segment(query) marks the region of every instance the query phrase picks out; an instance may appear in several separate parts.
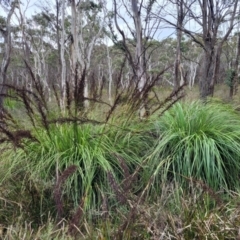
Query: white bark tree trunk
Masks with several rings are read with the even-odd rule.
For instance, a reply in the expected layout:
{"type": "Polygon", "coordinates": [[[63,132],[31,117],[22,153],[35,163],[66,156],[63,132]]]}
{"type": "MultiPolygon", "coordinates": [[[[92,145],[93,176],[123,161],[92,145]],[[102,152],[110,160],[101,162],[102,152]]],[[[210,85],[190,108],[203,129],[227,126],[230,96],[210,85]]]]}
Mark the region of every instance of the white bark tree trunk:
{"type": "Polygon", "coordinates": [[[64,112],[65,107],[66,89],[66,63],[64,54],[65,52],[65,26],[64,21],[65,23],[65,0],[62,0],[62,6],[61,13],[62,17],[61,22],[61,33],[60,46],[60,50],[61,68],[61,103],[60,101],[61,108],[64,112]]]}
{"type": "Polygon", "coordinates": [[[190,65],[190,69],[189,84],[189,89],[190,89],[194,86],[195,82],[196,75],[197,69],[197,65],[198,67],[197,63],[191,62],[190,65]]]}
{"type": "MultiPolygon", "coordinates": [[[[13,3],[9,12],[7,16],[6,26],[6,30],[0,28],[0,30],[3,36],[4,40],[4,52],[2,61],[1,65],[0,74],[0,83],[3,84],[0,90],[1,95],[5,90],[4,84],[6,84],[6,77],[7,71],[10,61],[10,57],[12,46],[11,47],[12,42],[11,37],[11,24],[10,22],[16,6],[16,3],[13,3]]],[[[0,96],[0,111],[3,107],[3,96],[0,96]]]]}
{"type": "Polygon", "coordinates": [[[112,80],[113,82],[112,75],[112,61],[110,57],[109,50],[108,44],[107,46],[106,44],[107,51],[107,55],[108,71],[108,76],[109,80],[108,91],[108,95],[109,101],[111,105],[113,104],[112,95],[112,80]]]}
{"type": "MultiPolygon", "coordinates": [[[[77,72],[78,77],[81,77],[84,71],[85,77],[83,87],[84,88],[82,94],[83,94],[82,98],[84,99],[84,107],[87,108],[89,107],[89,80],[88,75],[91,63],[92,52],[97,40],[100,36],[103,30],[103,24],[100,24],[97,32],[95,35],[89,36],[89,39],[86,39],[84,29],[85,25],[84,21],[84,11],[80,8],[77,7],[75,0],[71,0],[71,12],[72,16],[71,23],[72,45],[71,50],[71,56],[72,54],[71,62],[73,77],[77,72]]],[[[87,18],[87,26],[91,23],[87,18]]],[[[81,1],[82,0],[78,1],[78,5],[81,5],[81,1]]],[[[103,4],[102,0],[99,3],[103,4]]],[[[104,18],[106,17],[104,12],[104,18]]]]}
{"type": "Polygon", "coordinates": [[[136,47],[136,66],[137,80],[137,84],[138,90],[140,94],[141,102],[139,113],[140,118],[144,118],[147,114],[146,104],[145,99],[146,96],[143,95],[143,91],[145,86],[146,86],[146,73],[144,64],[143,53],[142,31],[142,28],[140,12],[138,6],[138,1],[136,0],[132,0],[132,9],[134,20],[136,39],[137,44],[136,47]]]}

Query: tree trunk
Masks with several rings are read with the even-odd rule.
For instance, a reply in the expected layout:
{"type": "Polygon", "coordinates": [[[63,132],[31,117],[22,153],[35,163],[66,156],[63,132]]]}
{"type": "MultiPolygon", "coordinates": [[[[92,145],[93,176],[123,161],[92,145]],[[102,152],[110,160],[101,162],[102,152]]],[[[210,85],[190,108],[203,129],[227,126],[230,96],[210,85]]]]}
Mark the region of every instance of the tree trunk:
{"type": "Polygon", "coordinates": [[[60,51],[61,69],[61,96],[60,105],[62,110],[64,110],[65,106],[66,90],[65,91],[66,85],[65,87],[66,81],[66,65],[64,53],[65,53],[65,23],[64,25],[65,17],[65,0],[62,0],[62,6],[61,13],[62,11],[61,28],[61,38],[60,51]]]}
{"type": "Polygon", "coordinates": [[[146,73],[143,54],[144,55],[143,51],[142,34],[142,29],[140,13],[139,8],[138,10],[137,0],[132,0],[132,8],[136,33],[136,39],[137,43],[136,48],[136,62],[137,84],[138,90],[140,94],[140,100],[141,102],[139,110],[139,114],[140,118],[144,118],[148,113],[147,114],[146,97],[148,97],[144,95],[144,87],[146,87],[146,73]]]}
{"type": "MultiPolygon", "coordinates": [[[[191,62],[190,66],[190,70],[189,83],[189,89],[192,89],[193,85],[194,87],[196,77],[197,69],[197,65],[198,67],[197,63],[191,62]]],[[[197,61],[199,61],[198,59],[197,61]]]]}
{"type": "Polygon", "coordinates": [[[4,94],[6,90],[4,84],[6,84],[7,77],[6,76],[8,67],[10,62],[11,46],[11,24],[10,22],[15,9],[15,3],[13,3],[7,17],[6,26],[6,30],[0,29],[4,38],[4,47],[5,49],[2,61],[0,75],[0,82],[2,85],[0,89],[0,112],[3,108],[3,104],[4,98],[2,94],[4,94]]]}
{"type": "Polygon", "coordinates": [[[214,50],[214,46],[213,48],[209,43],[205,44],[205,50],[203,58],[202,65],[200,69],[201,73],[200,74],[200,79],[199,83],[200,91],[200,98],[205,101],[208,96],[213,96],[214,86],[211,86],[211,83],[213,75],[213,66],[214,50]]]}
{"type": "Polygon", "coordinates": [[[83,68],[80,56],[79,42],[78,25],[79,24],[78,19],[79,19],[76,2],[77,1],[73,0],[71,2],[71,55],[71,63],[72,77],[72,81],[74,84],[75,99],[76,107],[81,111],[84,107],[84,99],[86,88],[86,81],[85,76],[86,78],[86,72],[83,68]],[[80,71],[80,63],[82,68],[80,71]]]}
{"type": "Polygon", "coordinates": [[[184,16],[183,7],[183,2],[182,0],[178,3],[177,1],[177,11],[178,15],[177,20],[177,44],[175,61],[174,66],[174,87],[173,91],[175,92],[180,86],[180,82],[183,77],[182,74],[180,67],[181,69],[181,48],[182,32],[184,16]]]}
{"type": "Polygon", "coordinates": [[[240,52],[240,32],[238,32],[238,42],[237,47],[236,56],[234,64],[234,77],[232,86],[233,88],[232,96],[237,94],[238,89],[239,77],[240,73],[239,72],[240,68],[239,64],[240,52]]]}
{"type": "Polygon", "coordinates": [[[113,83],[112,74],[112,61],[110,57],[109,50],[109,48],[107,44],[106,43],[107,53],[108,71],[108,76],[109,80],[108,91],[109,102],[112,106],[113,103],[112,96],[112,81],[113,83]]]}
{"type": "Polygon", "coordinates": [[[223,16],[219,8],[219,2],[211,0],[202,0],[201,8],[202,14],[202,18],[203,40],[204,49],[205,53],[204,60],[202,71],[203,70],[201,79],[200,84],[200,95],[201,99],[205,100],[209,96],[213,96],[215,83],[219,73],[220,60],[223,43],[226,42],[228,37],[233,29],[236,12],[238,1],[232,2],[233,9],[232,10],[231,15],[229,19],[229,27],[227,31],[224,36],[220,39],[217,38],[220,24],[226,16],[223,16]]]}

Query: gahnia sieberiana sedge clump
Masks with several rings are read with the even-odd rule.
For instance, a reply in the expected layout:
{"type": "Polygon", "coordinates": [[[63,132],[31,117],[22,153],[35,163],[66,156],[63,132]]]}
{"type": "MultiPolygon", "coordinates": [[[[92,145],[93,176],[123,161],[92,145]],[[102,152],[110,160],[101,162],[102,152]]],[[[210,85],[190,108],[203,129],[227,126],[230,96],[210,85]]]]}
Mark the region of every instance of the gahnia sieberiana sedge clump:
{"type": "Polygon", "coordinates": [[[186,178],[193,178],[204,181],[212,188],[216,190],[223,189],[235,189],[239,187],[238,175],[240,168],[240,135],[239,114],[229,105],[212,101],[205,104],[199,102],[195,102],[188,104],[177,103],[168,111],[163,114],[161,118],[157,119],[154,123],[155,129],[158,134],[158,138],[154,149],[152,158],[156,165],[160,160],[164,161],[162,169],[163,175],[167,177],[166,179],[174,180],[180,183],[184,183],[186,178]]]}

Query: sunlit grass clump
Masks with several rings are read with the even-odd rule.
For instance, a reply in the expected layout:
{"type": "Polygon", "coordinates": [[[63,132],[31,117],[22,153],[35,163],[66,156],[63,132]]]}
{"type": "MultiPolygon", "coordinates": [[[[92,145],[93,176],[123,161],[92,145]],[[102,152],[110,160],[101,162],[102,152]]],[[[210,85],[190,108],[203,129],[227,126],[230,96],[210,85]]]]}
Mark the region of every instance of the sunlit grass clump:
{"type": "Polygon", "coordinates": [[[214,189],[225,188],[236,188],[239,184],[240,160],[240,118],[239,113],[234,110],[231,106],[218,103],[211,102],[204,104],[200,102],[194,102],[190,104],[180,103],[175,104],[170,110],[166,111],[162,117],[156,121],[155,129],[158,132],[159,138],[154,151],[154,158],[157,164],[162,163],[162,174],[165,173],[170,181],[173,179],[182,183],[190,180],[202,180],[214,189]]]}

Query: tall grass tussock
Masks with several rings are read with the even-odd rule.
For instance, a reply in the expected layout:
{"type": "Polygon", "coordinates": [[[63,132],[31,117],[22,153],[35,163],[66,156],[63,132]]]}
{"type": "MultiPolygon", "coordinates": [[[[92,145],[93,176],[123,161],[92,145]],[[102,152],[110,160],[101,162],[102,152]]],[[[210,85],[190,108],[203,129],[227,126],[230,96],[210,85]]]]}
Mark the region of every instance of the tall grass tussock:
{"type": "Polygon", "coordinates": [[[154,129],[158,134],[158,139],[153,151],[153,158],[156,166],[159,162],[163,161],[162,171],[163,175],[167,175],[168,180],[173,180],[182,183],[188,183],[192,179],[205,181],[211,188],[216,190],[223,189],[237,189],[239,185],[240,157],[240,114],[230,105],[212,101],[205,104],[196,101],[191,103],[176,103],[169,111],[165,112],[163,116],[156,120],[154,124],[154,129]]]}

